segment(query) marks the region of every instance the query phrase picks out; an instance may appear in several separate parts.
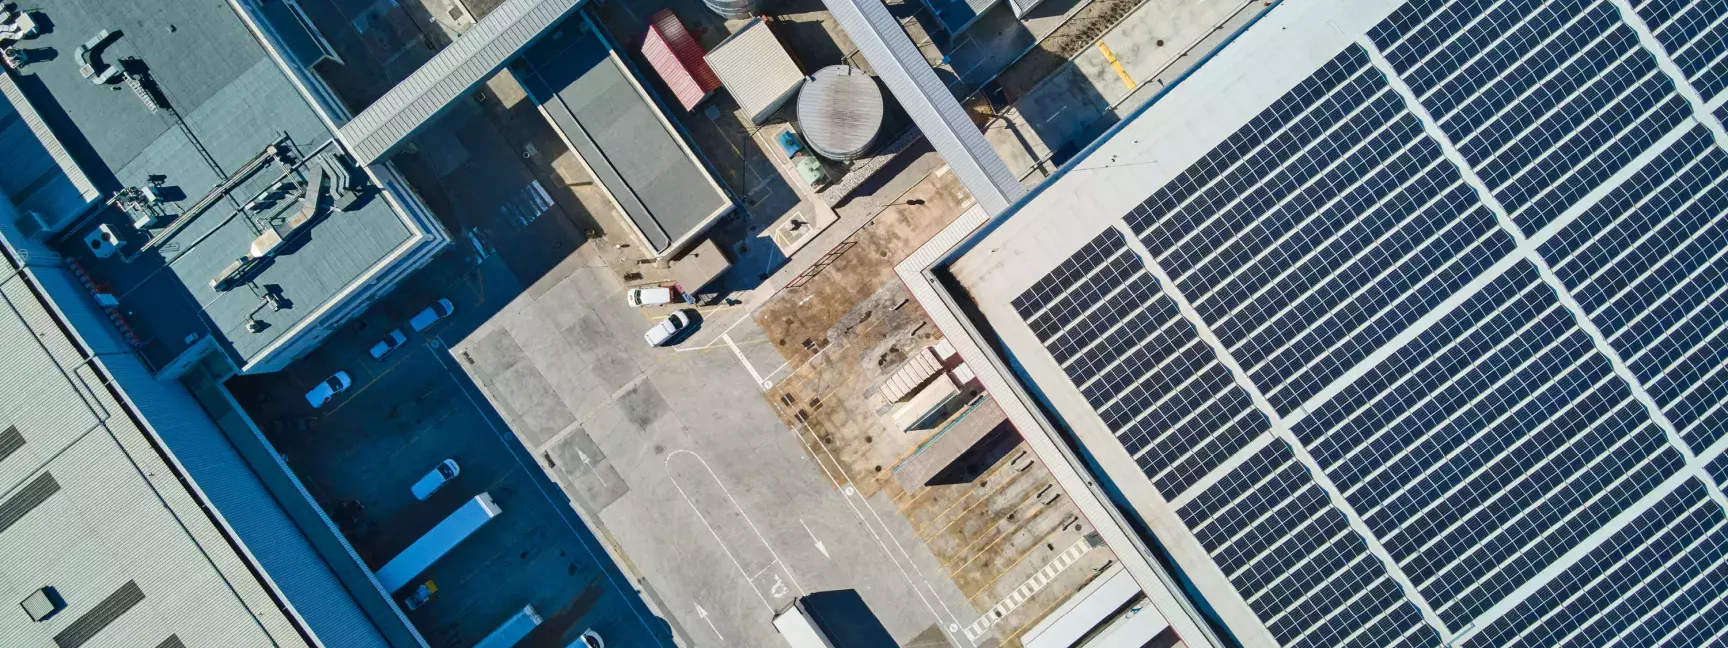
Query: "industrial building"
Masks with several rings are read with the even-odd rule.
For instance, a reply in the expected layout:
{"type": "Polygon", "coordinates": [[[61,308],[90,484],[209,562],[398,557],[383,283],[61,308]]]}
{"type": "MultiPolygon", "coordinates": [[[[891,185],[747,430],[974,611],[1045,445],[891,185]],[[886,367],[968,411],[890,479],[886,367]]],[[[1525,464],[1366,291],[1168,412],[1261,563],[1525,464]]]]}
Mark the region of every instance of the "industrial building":
{"type": "MultiPolygon", "coordinates": [[[[551,125],[597,180],[618,211],[626,217],[634,235],[654,257],[670,256],[691,246],[709,227],[734,209],[733,199],[713,178],[702,160],[663,113],[659,103],[638,81],[635,69],[616,53],[613,45],[586,16],[576,15],[553,29],[552,36],[526,49],[509,68],[551,125]]],[[[712,88],[698,90],[692,85],[695,100],[712,88]]],[[[691,40],[684,47],[697,47],[691,40]]]]}
{"type": "Polygon", "coordinates": [[[1728,497],[1723,496],[1728,424],[1728,291],[1723,180],[1728,174],[1722,7],[1671,3],[1316,0],[1279,4],[1024,197],[994,215],[986,201],[899,266],[899,273],[1011,421],[1071,491],[1097,497],[1086,513],[1187,645],[1302,646],[1718,646],[1728,632],[1728,497]]]}
{"type": "Polygon", "coordinates": [[[422,645],[419,636],[221,385],[230,375],[277,371],[302,356],[449,244],[448,234],[389,164],[363,161],[339,139],[335,125],[348,117],[303,67],[326,55],[282,4],[78,1],[0,12],[0,43],[8,63],[0,73],[0,138],[7,152],[0,176],[0,242],[4,242],[8,381],[0,456],[7,593],[28,612],[6,616],[3,635],[58,645],[422,645]]]}

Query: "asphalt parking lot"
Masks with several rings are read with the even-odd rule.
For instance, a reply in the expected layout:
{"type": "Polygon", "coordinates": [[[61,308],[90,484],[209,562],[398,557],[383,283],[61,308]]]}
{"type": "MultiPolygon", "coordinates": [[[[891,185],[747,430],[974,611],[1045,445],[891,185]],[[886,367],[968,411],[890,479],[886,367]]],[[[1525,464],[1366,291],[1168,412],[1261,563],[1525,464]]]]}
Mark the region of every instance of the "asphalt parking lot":
{"type": "MultiPolygon", "coordinates": [[[[228,386],[368,565],[375,570],[460,505],[481,492],[490,493],[503,512],[415,580],[434,580],[439,590],[429,603],[408,615],[432,646],[469,646],[525,604],[533,604],[546,620],[527,645],[564,645],[590,626],[623,645],[671,645],[669,633],[645,606],[558,489],[534,463],[448,353],[445,339],[459,339],[489,314],[484,296],[469,283],[438,286],[443,275],[433,268],[334,337],[317,352],[278,374],[231,379],[228,386]],[[338,369],[349,372],[355,385],[321,409],[313,410],[304,399],[305,388],[338,369]],[[447,457],[460,463],[461,475],[425,501],[415,499],[408,486],[447,457]],[[448,295],[457,305],[457,313],[424,333],[413,333],[403,322],[437,295],[448,295]],[[410,341],[382,361],[374,361],[365,350],[391,326],[402,326],[410,341]]],[[[463,261],[454,255],[434,263],[463,261]]]]}

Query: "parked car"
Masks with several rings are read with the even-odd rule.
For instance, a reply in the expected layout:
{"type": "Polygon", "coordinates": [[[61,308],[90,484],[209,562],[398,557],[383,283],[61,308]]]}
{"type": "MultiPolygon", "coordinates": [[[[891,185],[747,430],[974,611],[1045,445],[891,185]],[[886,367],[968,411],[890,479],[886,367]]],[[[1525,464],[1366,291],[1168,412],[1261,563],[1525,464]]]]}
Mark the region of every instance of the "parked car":
{"type": "Polygon", "coordinates": [[[376,343],[369,350],[370,355],[376,360],[380,360],[407,342],[407,336],[398,328],[394,328],[389,331],[376,343]]]}
{"type": "Polygon", "coordinates": [[[409,323],[412,329],[417,332],[424,331],[438,321],[447,317],[454,312],[454,305],[448,298],[440,298],[432,304],[409,319],[409,323]]]}
{"type": "Polygon", "coordinates": [[[459,464],[453,459],[445,459],[412,485],[411,491],[417,499],[424,501],[450,481],[456,478],[460,472],[459,464]]]}
{"type": "Polygon", "coordinates": [[[331,376],[317,385],[306,394],[306,399],[312,407],[318,408],[329,402],[335,395],[344,391],[352,385],[352,379],[346,371],[338,371],[331,376]]]}
{"type": "Polygon", "coordinates": [[[568,648],[605,648],[605,644],[600,635],[592,629],[588,629],[580,637],[578,642],[573,644],[568,648]]]}
{"type": "Polygon", "coordinates": [[[412,611],[424,605],[438,590],[436,583],[431,580],[425,581],[411,593],[402,600],[406,611],[412,611]]]}
{"type": "Polygon", "coordinates": [[[645,339],[650,346],[657,347],[666,344],[690,326],[695,320],[686,309],[672,313],[645,333],[645,339]]]}
{"type": "Polygon", "coordinates": [[[669,287],[651,287],[632,288],[626,292],[627,302],[630,306],[636,307],[667,304],[673,301],[673,290],[669,287]]]}

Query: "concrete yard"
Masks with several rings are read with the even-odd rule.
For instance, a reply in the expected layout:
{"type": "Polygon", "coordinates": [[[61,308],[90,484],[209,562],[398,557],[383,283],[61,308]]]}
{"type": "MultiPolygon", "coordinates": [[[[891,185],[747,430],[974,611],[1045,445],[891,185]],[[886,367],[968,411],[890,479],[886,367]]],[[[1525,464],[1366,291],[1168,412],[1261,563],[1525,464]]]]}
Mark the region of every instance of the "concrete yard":
{"type": "Polygon", "coordinates": [[[1152,98],[1270,5],[1262,0],[1147,0],[1113,22],[1118,14],[1101,8],[1129,6],[1119,2],[1099,5],[1099,15],[1078,17],[1071,25],[1078,33],[1064,36],[1012,66],[1001,79],[1010,106],[985,125],[985,136],[1011,169],[1027,186],[1034,186],[1103,132],[1152,98]]]}
{"type": "Polygon", "coordinates": [[[962,479],[906,490],[893,475],[941,426],[903,433],[885,414],[891,407],[875,394],[880,384],[912,354],[939,340],[939,335],[893,272],[892,266],[971,205],[952,174],[933,174],[840,246],[832,263],[802,276],[757,311],[754,317],[789,365],[767,394],[785,424],[797,430],[825,469],[863,496],[892,503],[893,515],[910,523],[918,543],[935,557],[940,571],[925,577],[950,582],[966,597],[960,638],[980,644],[1017,646],[1021,634],[1115,559],[1109,551],[1086,540],[1091,530],[1042,465],[1013,436],[987,451],[962,479]]]}

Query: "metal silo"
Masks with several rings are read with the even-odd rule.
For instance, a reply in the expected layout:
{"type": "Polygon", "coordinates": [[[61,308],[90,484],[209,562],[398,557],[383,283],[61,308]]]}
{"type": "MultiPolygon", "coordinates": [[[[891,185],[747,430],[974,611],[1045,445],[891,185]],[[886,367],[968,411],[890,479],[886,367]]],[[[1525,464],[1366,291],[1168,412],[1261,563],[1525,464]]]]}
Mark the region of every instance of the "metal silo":
{"type": "Polygon", "coordinates": [[[874,78],[857,69],[841,64],[817,70],[803,86],[797,99],[797,113],[800,129],[811,148],[818,154],[831,159],[849,161],[862,156],[873,144],[881,127],[884,111],[882,94],[874,78]]]}

